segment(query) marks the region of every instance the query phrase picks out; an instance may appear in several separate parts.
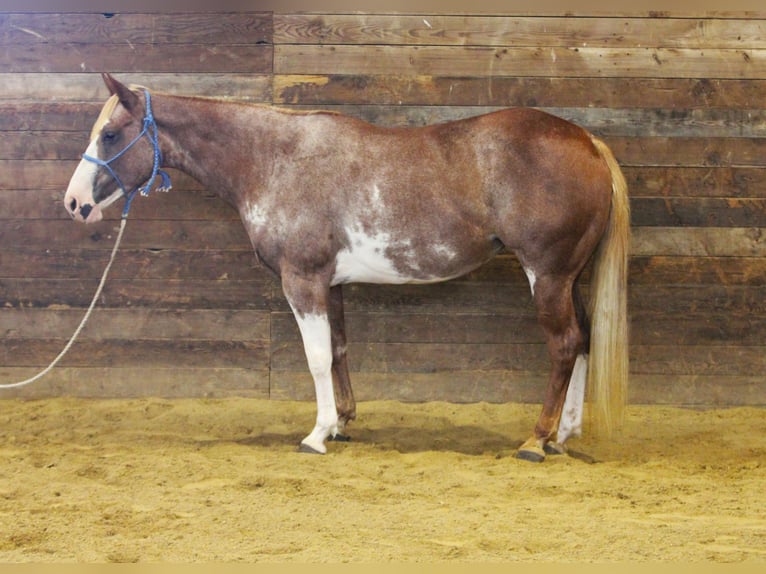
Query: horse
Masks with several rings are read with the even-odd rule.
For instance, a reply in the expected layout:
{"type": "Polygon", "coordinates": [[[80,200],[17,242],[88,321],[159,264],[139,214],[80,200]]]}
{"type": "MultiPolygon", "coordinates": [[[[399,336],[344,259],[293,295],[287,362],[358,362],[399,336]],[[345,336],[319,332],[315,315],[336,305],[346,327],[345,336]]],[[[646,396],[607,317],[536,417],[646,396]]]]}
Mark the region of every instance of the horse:
{"type": "Polygon", "coordinates": [[[124,84],[108,74],[101,74],[110,95],[93,126],[89,144],[66,189],[64,206],[74,220],[90,223],[102,220],[104,208],[123,197],[130,203],[137,190],[146,195],[158,175],[170,187],[163,166],[188,174],[237,209],[258,260],[280,278],[283,292],[297,322],[316,395],[317,423],[297,448],[302,452],[325,454],[329,440],[347,440],[346,427],[357,415],[348,371],[342,285],[354,282],[385,284],[432,283],[459,277],[481,266],[501,251],[515,253],[526,275],[550,358],[550,371],[541,411],[530,438],[517,449],[516,457],[541,463],[548,454],[565,453],[567,438],[582,435],[584,402],[596,423],[589,426],[610,436],[623,418],[628,376],[627,275],[630,220],[627,183],[613,154],[603,141],[571,122],[534,108],[509,108],[474,117],[419,127],[382,127],[336,112],[288,110],[274,106],[151,92],[145,87],[124,84]],[[592,260],[588,306],[577,282],[592,260]]]}

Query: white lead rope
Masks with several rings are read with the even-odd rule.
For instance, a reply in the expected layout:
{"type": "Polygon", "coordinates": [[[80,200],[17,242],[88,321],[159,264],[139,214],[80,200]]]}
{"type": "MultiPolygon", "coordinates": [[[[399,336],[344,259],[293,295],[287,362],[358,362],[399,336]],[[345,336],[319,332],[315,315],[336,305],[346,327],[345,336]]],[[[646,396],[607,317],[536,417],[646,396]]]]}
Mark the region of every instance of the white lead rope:
{"type": "Polygon", "coordinates": [[[111,267],[114,260],[126,226],[127,218],[123,216],[121,220],[120,228],[108,263],[103,273],[102,277],[92,301],[85,315],[69,341],[64,348],[54,360],[42,371],[36,375],[28,379],[16,383],[6,384],[0,384],[0,389],[8,389],[22,387],[30,384],[40,379],[50,372],[66,354],[70,349],[83,329],[89,318],[101,294],[111,267]]]}

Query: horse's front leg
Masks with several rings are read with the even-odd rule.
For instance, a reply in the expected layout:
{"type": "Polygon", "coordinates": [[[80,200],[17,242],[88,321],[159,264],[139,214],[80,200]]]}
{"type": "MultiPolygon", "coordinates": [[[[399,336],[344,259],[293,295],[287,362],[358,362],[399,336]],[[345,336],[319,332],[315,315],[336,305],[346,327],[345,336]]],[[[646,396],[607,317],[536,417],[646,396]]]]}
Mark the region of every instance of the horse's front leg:
{"type": "MultiPolygon", "coordinates": [[[[332,374],[337,411],[339,419],[338,423],[339,431],[343,432],[347,423],[356,418],[356,405],[348,372],[347,353],[347,343],[345,331],[345,324],[342,287],[338,285],[330,288],[329,301],[329,318],[331,330],[331,339],[333,360],[332,367],[332,374]]],[[[348,440],[347,436],[340,434],[333,438],[339,440],[348,440]]]]}
{"type": "Polygon", "coordinates": [[[317,405],[317,416],[315,426],[311,433],[300,442],[300,452],[325,454],[326,450],[325,441],[330,437],[335,437],[339,432],[339,423],[333,387],[332,367],[333,363],[331,328],[328,315],[329,287],[326,282],[316,277],[305,277],[298,274],[283,273],[282,280],[284,293],[292,309],[299,327],[309,368],[314,381],[317,405]]]}

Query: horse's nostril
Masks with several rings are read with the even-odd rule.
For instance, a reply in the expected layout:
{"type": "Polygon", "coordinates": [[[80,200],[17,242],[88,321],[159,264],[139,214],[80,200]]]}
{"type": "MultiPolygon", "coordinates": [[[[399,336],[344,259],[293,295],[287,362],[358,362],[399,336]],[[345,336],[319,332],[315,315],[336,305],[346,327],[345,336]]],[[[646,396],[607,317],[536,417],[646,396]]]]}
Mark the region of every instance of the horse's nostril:
{"type": "Polygon", "coordinates": [[[87,219],[93,208],[90,204],[84,204],[80,209],[80,213],[83,219],[87,219]]]}
{"type": "Polygon", "coordinates": [[[70,210],[73,214],[76,210],[77,206],[77,200],[73,198],[70,203],[70,210]]]}

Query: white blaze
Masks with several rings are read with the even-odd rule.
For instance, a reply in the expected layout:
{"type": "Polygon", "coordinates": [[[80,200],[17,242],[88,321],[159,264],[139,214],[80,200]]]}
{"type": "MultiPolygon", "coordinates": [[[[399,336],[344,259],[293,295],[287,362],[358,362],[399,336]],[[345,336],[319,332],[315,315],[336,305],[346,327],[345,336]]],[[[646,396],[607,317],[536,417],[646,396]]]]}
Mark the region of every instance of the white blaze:
{"type": "MultiPolygon", "coordinates": [[[[83,158],[78,165],[70,181],[66,192],[64,201],[68,211],[71,213],[72,200],[75,199],[77,208],[87,204],[94,205],[93,193],[98,167],[95,163],[88,161],[83,158]]],[[[99,147],[95,138],[89,145],[85,153],[93,157],[97,157],[99,147]]],[[[74,218],[79,216],[79,211],[73,213],[74,218]]]]}

